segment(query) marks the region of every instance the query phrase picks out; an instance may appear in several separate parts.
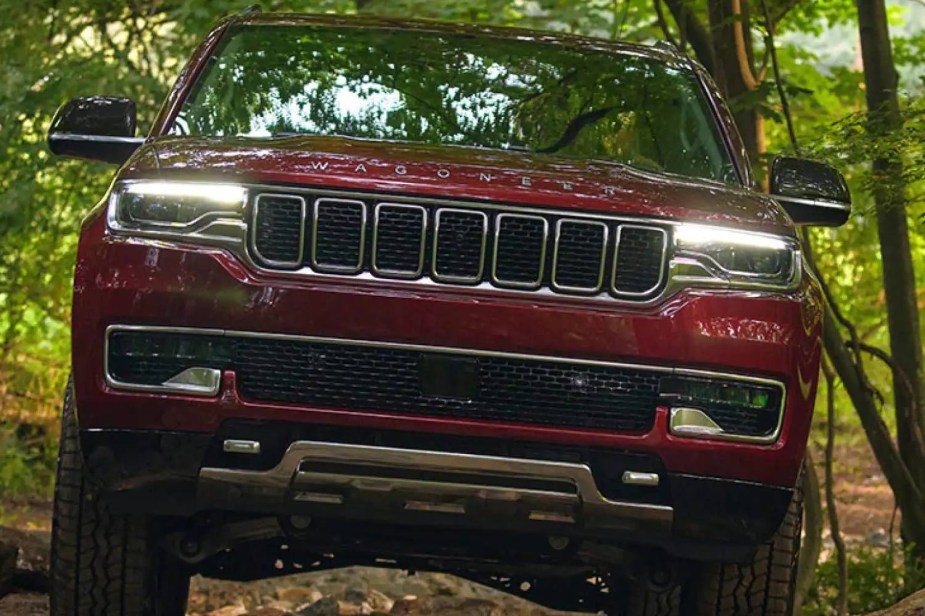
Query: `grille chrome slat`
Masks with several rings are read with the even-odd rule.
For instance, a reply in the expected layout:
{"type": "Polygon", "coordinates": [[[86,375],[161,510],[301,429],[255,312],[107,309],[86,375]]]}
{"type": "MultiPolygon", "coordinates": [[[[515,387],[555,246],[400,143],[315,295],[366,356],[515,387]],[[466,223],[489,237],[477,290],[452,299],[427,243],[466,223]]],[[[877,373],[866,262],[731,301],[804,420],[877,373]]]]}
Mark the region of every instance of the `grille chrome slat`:
{"type": "Polygon", "coordinates": [[[446,208],[438,208],[435,217],[432,271],[435,279],[445,282],[469,284],[478,283],[483,277],[488,227],[488,216],[481,211],[446,208]],[[442,251],[440,245],[442,241],[444,245],[442,251]],[[477,238],[478,246],[474,246],[477,238]]]}
{"type": "Polygon", "coordinates": [[[373,229],[372,258],[371,267],[373,273],[384,277],[407,278],[417,278],[422,275],[424,267],[427,231],[427,209],[421,206],[404,204],[380,203],[375,206],[373,229]],[[417,245],[416,253],[402,251],[401,242],[409,242],[417,245]],[[417,232],[411,224],[411,219],[420,216],[417,232]],[[403,265],[412,265],[412,267],[403,267],[403,265]]]}
{"type": "Polygon", "coordinates": [[[305,228],[307,213],[306,200],[300,196],[270,193],[264,193],[257,196],[254,202],[251,235],[251,249],[260,261],[270,266],[289,269],[300,266],[303,260],[305,228]],[[292,229],[293,223],[297,224],[298,228],[292,229]],[[292,219],[297,217],[297,222],[292,219]]]}
{"type": "Polygon", "coordinates": [[[665,260],[667,252],[667,231],[657,227],[628,224],[622,224],[617,227],[616,246],[614,252],[613,273],[611,283],[611,291],[618,296],[637,297],[645,297],[656,291],[661,286],[665,268],[665,260]],[[638,259],[624,267],[620,267],[621,252],[641,255],[642,259],[638,259]]]}
{"type": "Polygon", "coordinates": [[[552,285],[555,290],[577,293],[592,294],[599,292],[603,284],[609,228],[605,223],[597,221],[587,221],[567,218],[557,221],[555,235],[555,244],[553,262],[552,285]],[[591,284],[580,284],[584,280],[591,284]]]}
{"type": "Polygon", "coordinates": [[[548,220],[539,216],[508,213],[500,213],[495,220],[494,246],[492,275],[492,282],[498,286],[528,289],[538,289],[542,284],[544,274],[549,225],[548,220]],[[505,232],[516,234],[517,230],[527,237],[504,239],[505,232]],[[535,275],[528,269],[535,263],[535,275]],[[522,276],[518,281],[517,276],[524,273],[533,275],[522,276]],[[531,239],[535,245],[530,245],[531,239]]]}
{"type": "Polygon", "coordinates": [[[311,255],[312,266],[321,271],[348,273],[357,273],[363,268],[367,219],[366,205],[363,201],[331,198],[316,199],[313,210],[313,225],[311,255]]]}
{"type": "Polygon", "coordinates": [[[622,217],[571,211],[451,201],[383,195],[377,196],[308,189],[284,189],[292,194],[280,194],[266,186],[266,192],[258,192],[252,202],[248,248],[259,268],[289,270],[298,275],[333,275],[413,281],[555,295],[564,295],[642,303],[656,297],[665,286],[669,233],[663,225],[622,217]],[[291,199],[281,205],[272,199],[291,199]]]}

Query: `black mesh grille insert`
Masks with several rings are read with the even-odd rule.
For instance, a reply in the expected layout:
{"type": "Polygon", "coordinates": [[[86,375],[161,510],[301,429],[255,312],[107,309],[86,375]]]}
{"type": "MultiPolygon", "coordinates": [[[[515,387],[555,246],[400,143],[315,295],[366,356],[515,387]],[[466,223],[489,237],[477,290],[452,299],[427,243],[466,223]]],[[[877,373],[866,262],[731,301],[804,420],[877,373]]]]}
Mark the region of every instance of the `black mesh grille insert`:
{"type": "Polygon", "coordinates": [[[653,291],[660,281],[666,237],[665,232],[658,228],[624,225],[620,227],[615,269],[614,288],[617,293],[645,294],[653,291]]]}
{"type": "Polygon", "coordinates": [[[361,258],[365,233],[365,205],[358,201],[334,199],[320,199],[316,201],[314,245],[314,264],[318,269],[336,271],[358,271],[362,265],[361,258]]]}
{"type": "Polygon", "coordinates": [[[378,209],[374,263],[380,274],[388,276],[393,275],[401,277],[414,277],[420,274],[425,248],[423,240],[426,223],[426,209],[417,206],[393,205],[382,204],[378,209]]]}
{"type": "Polygon", "coordinates": [[[495,277],[498,283],[504,285],[538,287],[542,281],[542,272],[544,260],[547,231],[547,223],[542,217],[501,214],[496,219],[497,230],[496,243],[495,277]]]}
{"type": "Polygon", "coordinates": [[[437,232],[435,253],[434,274],[438,278],[463,282],[479,282],[483,268],[483,257],[487,216],[483,212],[442,209],[437,212],[437,232]]]}
{"type": "Polygon", "coordinates": [[[658,394],[659,375],[641,370],[579,365],[557,362],[481,356],[476,361],[478,385],[471,400],[422,394],[426,387],[422,384],[421,351],[298,341],[239,338],[234,342],[234,361],[240,393],[248,399],[285,402],[339,408],[388,411],[435,416],[443,416],[644,432],[652,425],[658,394]]]}
{"type": "Polygon", "coordinates": [[[749,436],[773,435],[779,420],[783,391],[779,387],[729,379],[669,376],[651,369],[587,364],[566,360],[425,351],[412,348],[372,346],[355,343],[148,331],[114,331],[109,336],[107,363],[109,374],[118,382],[136,385],[160,385],[188,368],[201,367],[235,371],[238,392],[248,400],[300,404],[322,407],[638,432],[651,429],[657,405],[698,407],[728,433],[749,436]]]}
{"type": "Polygon", "coordinates": [[[556,262],[553,280],[557,286],[592,291],[599,290],[603,263],[605,256],[606,225],[602,223],[573,220],[562,220],[560,223],[557,244],[556,262]]]}
{"type": "Polygon", "coordinates": [[[289,196],[264,194],[259,196],[255,203],[254,245],[262,262],[271,265],[283,265],[295,267],[299,265],[300,257],[302,222],[302,210],[304,202],[301,198],[289,196]]]}

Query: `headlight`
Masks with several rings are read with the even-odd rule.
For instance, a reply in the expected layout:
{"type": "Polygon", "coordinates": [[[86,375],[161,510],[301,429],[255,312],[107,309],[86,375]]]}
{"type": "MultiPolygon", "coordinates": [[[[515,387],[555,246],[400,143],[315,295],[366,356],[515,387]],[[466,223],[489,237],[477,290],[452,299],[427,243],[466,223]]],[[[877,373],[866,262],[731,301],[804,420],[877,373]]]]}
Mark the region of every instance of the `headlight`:
{"type": "Polygon", "coordinates": [[[110,220],[116,224],[133,228],[171,229],[191,227],[210,218],[225,217],[242,218],[247,196],[245,188],[237,184],[152,181],[138,181],[117,186],[113,191],[110,203],[110,220]]]}
{"type": "Polygon", "coordinates": [[[682,261],[698,265],[701,273],[688,270],[678,277],[688,281],[706,280],[723,281],[731,285],[744,287],[759,286],[779,288],[790,288],[798,282],[799,268],[799,249],[795,240],[784,237],[696,224],[681,224],[676,227],[674,235],[675,255],[682,261]]]}

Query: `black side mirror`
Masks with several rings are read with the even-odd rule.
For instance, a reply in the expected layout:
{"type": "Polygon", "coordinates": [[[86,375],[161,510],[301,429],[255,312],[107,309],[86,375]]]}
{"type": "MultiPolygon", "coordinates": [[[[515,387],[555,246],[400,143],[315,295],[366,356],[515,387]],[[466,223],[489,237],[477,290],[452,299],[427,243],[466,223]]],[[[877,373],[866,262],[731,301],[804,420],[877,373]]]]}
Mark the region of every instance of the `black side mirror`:
{"type": "Polygon", "coordinates": [[[73,99],[60,107],[52,120],[48,135],[48,142],[51,152],[58,155],[119,164],[123,164],[143,142],[143,138],[135,137],[136,123],[136,107],[132,100],[120,97],[90,96],[73,99]]]}
{"type": "Polygon", "coordinates": [[[840,226],[848,220],[851,210],[851,200],[849,188],[842,174],[829,165],[807,160],[789,157],[778,157],[773,162],[770,179],[770,195],[776,198],[797,224],[828,226],[840,226]]]}

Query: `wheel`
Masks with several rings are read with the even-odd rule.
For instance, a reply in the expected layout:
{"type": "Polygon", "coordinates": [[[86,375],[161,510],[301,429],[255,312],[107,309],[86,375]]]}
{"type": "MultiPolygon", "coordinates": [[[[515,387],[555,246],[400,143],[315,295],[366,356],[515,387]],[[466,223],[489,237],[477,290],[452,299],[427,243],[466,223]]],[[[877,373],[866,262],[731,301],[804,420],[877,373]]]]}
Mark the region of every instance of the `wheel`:
{"type": "Polygon", "coordinates": [[[684,593],[685,613],[700,616],[792,616],[803,516],[802,478],[797,486],[783,523],[771,540],[759,548],[750,563],[711,563],[703,566],[686,582],[684,593]]]}
{"type": "Polygon", "coordinates": [[[51,554],[51,616],[180,616],[184,615],[189,588],[189,576],[181,565],[158,547],[155,521],[144,516],[115,515],[99,498],[87,476],[79,443],[77,422],[72,387],[70,382],[65,393],[54,502],[51,554]]]}
{"type": "Polygon", "coordinates": [[[639,585],[632,588],[629,593],[625,615],[630,616],[679,616],[681,612],[681,586],[676,586],[660,591],[648,589],[643,585],[639,585]]]}

